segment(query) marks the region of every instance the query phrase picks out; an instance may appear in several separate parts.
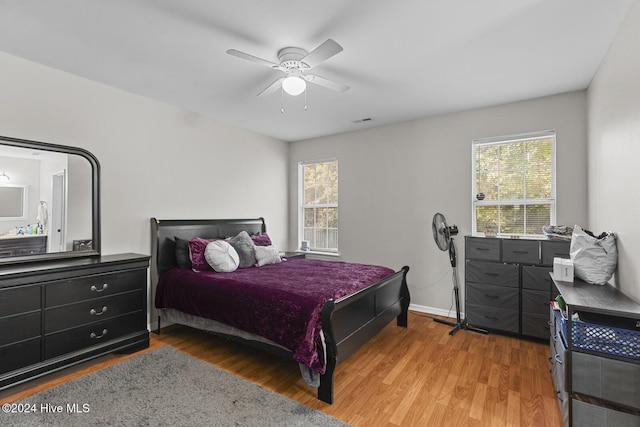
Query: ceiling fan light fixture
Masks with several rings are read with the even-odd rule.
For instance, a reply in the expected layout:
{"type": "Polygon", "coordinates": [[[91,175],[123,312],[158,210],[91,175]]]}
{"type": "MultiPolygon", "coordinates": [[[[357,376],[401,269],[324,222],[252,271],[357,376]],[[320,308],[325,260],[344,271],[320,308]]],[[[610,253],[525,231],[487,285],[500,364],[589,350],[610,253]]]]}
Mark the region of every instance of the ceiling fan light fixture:
{"type": "Polygon", "coordinates": [[[290,75],[282,81],[282,87],[285,92],[290,95],[295,96],[299,95],[304,92],[306,88],[306,84],[305,80],[298,76],[290,75]]]}

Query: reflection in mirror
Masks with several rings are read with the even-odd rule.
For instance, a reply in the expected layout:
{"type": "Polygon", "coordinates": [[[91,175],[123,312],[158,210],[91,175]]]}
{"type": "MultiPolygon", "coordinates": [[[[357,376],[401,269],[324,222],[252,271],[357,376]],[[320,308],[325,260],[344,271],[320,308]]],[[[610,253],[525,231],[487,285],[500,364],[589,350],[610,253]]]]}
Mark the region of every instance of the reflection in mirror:
{"type": "Polygon", "coordinates": [[[84,150],[71,147],[0,137],[0,166],[4,179],[0,180],[0,263],[27,261],[43,259],[92,255],[99,253],[99,234],[98,187],[99,165],[94,156],[84,150]]]}

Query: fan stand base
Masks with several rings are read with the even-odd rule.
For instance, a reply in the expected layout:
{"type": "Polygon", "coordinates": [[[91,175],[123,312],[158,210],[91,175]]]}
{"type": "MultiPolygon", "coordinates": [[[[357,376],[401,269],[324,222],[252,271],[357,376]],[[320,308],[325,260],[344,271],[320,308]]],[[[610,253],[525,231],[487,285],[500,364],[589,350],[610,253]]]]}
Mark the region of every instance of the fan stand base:
{"type": "Polygon", "coordinates": [[[445,324],[454,327],[449,333],[449,335],[453,335],[460,330],[467,330],[488,335],[488,331],[483,329],[473,327],[469,325],[466,319],[463,320],[461,315],[457,268],[455,245],[452,238],[450,238],[449,249],[449,255],[453,273],[454,296],[456,309],[456,322],[447,321],[442,319],[434,318],[432,319],[439,323],[445,324]]]}
{"type": "Polygon", "coordinates": [[[434,321],[439,323],[448,325],[454,327],[449,333],[449,335],[453,335],[460,330],[468,330],[474,332],[485,334],[488,334],[488,331],[483,329],[477,328],[470,326],[466,320],[458,322],[452,322],[437,318],[433,318],[434,321]]]}

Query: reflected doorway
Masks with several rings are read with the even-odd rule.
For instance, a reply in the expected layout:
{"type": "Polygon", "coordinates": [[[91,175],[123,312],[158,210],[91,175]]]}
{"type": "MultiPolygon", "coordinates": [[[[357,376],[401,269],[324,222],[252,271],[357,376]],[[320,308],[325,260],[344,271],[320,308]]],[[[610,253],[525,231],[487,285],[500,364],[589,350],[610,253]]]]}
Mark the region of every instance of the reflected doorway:
{"type": "Polygon", "coordinates": [[[51,219],[48,232],[50,245],[48,250],[51,252],[60,252],[65,251],[64,245],[65,239],[65,205],[66,171],[64,170],[52,175],[52,192],[51,215],[51,219]]]}

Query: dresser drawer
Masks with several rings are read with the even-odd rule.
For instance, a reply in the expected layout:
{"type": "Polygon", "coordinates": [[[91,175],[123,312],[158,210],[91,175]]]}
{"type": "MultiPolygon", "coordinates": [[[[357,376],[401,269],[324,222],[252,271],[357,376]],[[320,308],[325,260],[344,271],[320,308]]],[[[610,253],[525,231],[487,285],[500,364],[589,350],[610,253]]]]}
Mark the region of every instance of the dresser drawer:
{"type": "Polygon", "coordinates": [[[550,275],[552,268],[533,266],[526,266],[522,266],[522,278],[523,288],[549,292],[552,287],[552,281],[550,275]]]}
{"type": "Polygon", "coordinates": [[[524,313],[522,316],[522,334],[527,336],[545,339],[550,336],[550,328],[548,316],[543,314],[536,314],[524,313]]]}
{"type": "Polygon", "coordinates": [[[0,346],[0,374],[2,374],[40,362],[40,357],[41,337],[36,338],[10,345],[0,346]]]}
{"type": "MultiPolygon", "coordinates": [[[[557,334],[552,337],[553,353],[553,357],[552,364],[565,365],[566,356],[568,351],[563,339],[557,334]]],[[[566,390],[566,379],[563,377],[561,382],[557,385],[559,389],[566,390]]]]}
{"type": "Polygon", "coordinates": [[[14,288],[10,288],[0,289],[0,318],[3,317],[30,311],[40,310],[41,306],[41,287],[38,285],[34,285],[30,286],[22,286],[14,288]]]}
{"type": "Polygon", "coordinates": [[[467,258],[485,260],[489,260],[500,261],[500,240],[495,238],[467,237],[465,241],[465,257],[467,258]]]}
{"type": "Polygon", "coordinates": [[[146,289],[146,284],[147,274],[145,269],[136,269],[104,274],[100,274],[67,279],[48,283],[45,289],[45,307],[52,307],[87,300],[99,298],[123,292],[134,290],[146,289]]]}
{"type": "Polygon", "coordinates": [[[466,263],[466,278],[467,282],[471,282],[488,284],[502,286],[519,287],[519,266],[512,264],[493,263],[477,261],[468,261],[466,263]]]}
{"type": "Polygon", "coordinates": [[[0,346],[40,336],[41,334],[41,312],[39,311],[29,313],[0,318],[0,346]]]}
{"type": "Polygon", "coordinates": [[[519,289],[514,287],[509,287],[472,283],[466,285],[466,297],[467,303],[497,307],[502,308],[510,308],[517,309],[519,300],[519,289]]]}
{"type": "Polygon", "coordinates": [[[551,344],[552,350],[550,364],[551,362],[554,385],[556,391],[566,391],[567,388],[566,383],[566,361],[567,348],[563,341],[558,334],[551,336],[551,344]]]}
{"type": "Polygon", "coordinates": [[[556,257],[569,259],[570,255],[569,256],[570,248],[570,241],[541,241],[541,257],[543,265],[552,266],[553,264],[553,259],[556,257]]]}
{"type": "Polygon", "coordinates": [[[640,418],[638,415],[617,411],[616,410],[594,405],[573,399],[572,402],[572,421],[574,426],[587,427],[636,427],[640,426],[640,418]]]}
{"type": "Polygon", "coordinates": [[[506,262],[537,264],[540,262],[539,246],[539,241],[519,240],[516,239],[512,240],[505,239],[502,243],[502,260],[506,262]]]}
{"type": "Polygon", "coordinates": [[[492,329],[516,333],[519,333],[519,314],[518,310],[501,309],[501,308],[483,306],[466,303],[466,315],[467,319],[472,326],[480,326],[492,329]]]}
{"type": "Polygon", "coordinates": [[[547,312],[548,314],[550,299],[550,291],[538,291],[527,289],[522,289],[522,309],[523,313],[538,314],[548,318],[547,312]]]}
{"type": "Polygon", "coordinates": [[[144,308],[143,291],[134,291],[107,297],[101,298],[53,308],[45,310],[45,333],[49,333],[111,318],[116,316],[143,309],[144,308]]]}
{"type": "Polygon", "coordinates": [[[116,317],[103,321],[51,334],[45,336],[45,360],[78,350],[101,344],[106,342],[128,334],[138,332],[146,328],[146,313],[140,311],[116,317]]]}
{"type": "Polygon", "coordinates": [[[640,364],[622,361],[573,351],[572,356],[572,383],[574,392],[581,393],[640,409],[640,381],[636,380],[640,377],[640,364]]]}

